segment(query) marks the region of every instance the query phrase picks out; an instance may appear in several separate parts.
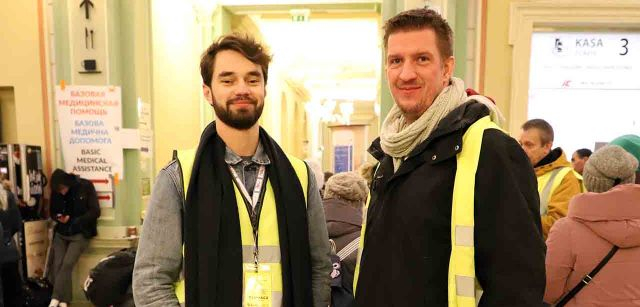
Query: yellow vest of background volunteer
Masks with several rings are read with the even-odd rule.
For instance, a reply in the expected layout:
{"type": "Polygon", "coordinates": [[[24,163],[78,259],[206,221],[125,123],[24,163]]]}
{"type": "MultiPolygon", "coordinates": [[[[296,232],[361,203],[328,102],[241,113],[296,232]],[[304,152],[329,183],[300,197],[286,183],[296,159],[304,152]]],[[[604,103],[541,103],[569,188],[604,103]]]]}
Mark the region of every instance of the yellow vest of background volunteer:
{"type": "MultiPolygon", "coordinates": [[[[275,196],[270,182],[268,179],[262,208],[261,210],[258,234],[259,240],[259,265],[268,265],[272,276],[271,286],[272,290],[272,297],[271,306],[282,306],[282,285],[281,258],[279,240],[279,231],[277,218],[275,196]]],[[[252,225],[240,191],[234,182],[235,197],[238,209],[241,232],[243,266],[243,272],[247,264],[253,265],[254,261],[253,255],[254,241],[252,225]]],[[[178,158],[182,170],[184,194],[186,198],[190,178],[195,157],[196,149],[178,151],[178,158]]],[[[303,161],[288,155],[288,159],[295,171],[302,187],[306,206],[308,182],[308,175],[306,165],[303,161]]],[[[185,301],[185,282],[183,278],[175,284],[175,294],[182,305],[185,301]]]]}
{"type": "Polygon", "coordinates": [[[581,192],[586,190],[583,185],[583,181],[582,176],[577,173],[570,166],[565,166],[554,169],[546,173],[541,176],[537,177],[538,185],[538,191],[540,198],[540,215],[546,215],[548,211],[548,204],[553,194],[562,181],[569,172],[574,172],[574,174],[581,184],[581,192]]]}
{"type": "MultiPolygon", "coordinates": [[[[485,116],[471,125],[463,136],[462,141],[463,145],[461,152],[456,155],[457,167],[453,191],[451,226],[451,250],[448,279],[448,307],[476,307],[482,294],[482,290],[476,278],[475,272],[474,227],[474,205],[475,177],[480,155],[484,131],[488,129],[496,129],[501,130],[496,124],[491,121],[489,116],[485,116]]],[[[354,292],[357,287],[360,265],[360,261],[365,240],[361,240],[354,280],[354,292]]],[[[364,239],[366,231],[366,214],[370,200],[369,196],[364,212],[363,223],[361,235],[364,239]]]]}

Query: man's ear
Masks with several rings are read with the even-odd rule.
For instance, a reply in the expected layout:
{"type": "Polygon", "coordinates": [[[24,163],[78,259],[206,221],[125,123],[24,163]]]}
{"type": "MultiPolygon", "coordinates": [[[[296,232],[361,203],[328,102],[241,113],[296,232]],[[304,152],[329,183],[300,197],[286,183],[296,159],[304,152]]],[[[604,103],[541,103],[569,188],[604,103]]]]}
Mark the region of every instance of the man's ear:
{"type": "Polygon", "coordinates": [[[445,79],[448,80],[453,76],[453,74],[455,67],[455,58],[452,56],[451,56],[444,60],[443,65],[443,70],[445,79]]]}
{"type": "Polygon", "coordinates": [[[213,100],[212,91],[210,87],[205,84],[202,84],[202,85],[203,94],[208,103],[213,106],[213,100]]]}
{"type": "Polygon", "coordinates": [[[543,146],[545,150],[546,154],[549,154],[552,149],[553,145],[553,144],[554,143],[550,142],[548,143],[543,146]]]}

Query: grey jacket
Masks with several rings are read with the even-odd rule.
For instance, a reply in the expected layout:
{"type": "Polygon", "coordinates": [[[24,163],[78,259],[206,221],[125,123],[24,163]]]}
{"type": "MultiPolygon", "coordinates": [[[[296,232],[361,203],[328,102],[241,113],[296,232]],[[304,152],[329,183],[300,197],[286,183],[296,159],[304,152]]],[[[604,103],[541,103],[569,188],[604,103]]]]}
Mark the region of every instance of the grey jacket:
{"type": "MultiPolygon", "coordinates": [[[[156,180],[148,207],[137,251],[133,277],[133,293],[136,306],[180,306],[174,291],[174,283],[179,280],[182,268],[182,245],[183,241],[182,230],[184,195],[182,180],[182,172],[178,163],[174,160],[161,170],[156,180]]],[[[332,270],[330,258],[330,250],[324,210],[315,177],[310,174],[309,179],[307,213],[311,261],[313,301],[315,307],[325,307],[329,305],[330,299],[330,293],[329,276],[332,270]]]]}

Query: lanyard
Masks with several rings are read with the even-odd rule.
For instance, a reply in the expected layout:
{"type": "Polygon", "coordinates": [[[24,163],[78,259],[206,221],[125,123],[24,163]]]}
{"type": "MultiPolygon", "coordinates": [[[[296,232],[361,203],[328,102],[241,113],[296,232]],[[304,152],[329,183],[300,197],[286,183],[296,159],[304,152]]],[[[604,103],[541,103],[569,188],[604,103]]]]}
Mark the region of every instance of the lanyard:
{"type": "Polygon", "coordinates": [[[259,221],[262,205],[266,190],[263,186],[265,181],[266,173],[266,167],[262,164],[259,169],[251,198],[249,198],[249,193],[233,167],[229,166],[230,173],[231,173],[236,184],[242,195],[247,211],[249,215],[253,231],[254,243],[254,247],[253,254],[256,273],[258,269],[258,256],[259,250],[258,243],[259,221]]]}
{"type": "Polygon", "coordinates": [[[229,169],[234,179],[234,180],[246,202],[248,201],[252,208],[255,208],[259,201],[263,183],[265,177],[266,171],[266,167],[262,164],[259,169],[252,195],[250,198],[245,186],[241,181],[236,171],[229,165],[229,169]]]}

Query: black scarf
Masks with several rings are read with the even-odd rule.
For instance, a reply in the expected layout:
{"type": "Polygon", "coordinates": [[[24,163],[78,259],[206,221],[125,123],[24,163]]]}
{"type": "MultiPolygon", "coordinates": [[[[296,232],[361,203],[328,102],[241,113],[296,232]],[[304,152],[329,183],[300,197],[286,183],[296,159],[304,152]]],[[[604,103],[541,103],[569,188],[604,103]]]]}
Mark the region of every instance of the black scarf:
{"type": "MultiPolygon", "coordinates": [[[[203,307],[216,306],[242,306],[242,296],[243,272],[240,224],[232,178],[224,159],[226,145],[216,132],[215,121],[203,131],[194,162],[187,194],[184,223],[186,302],[188,307],[199,306],[203,307]]],[[[284,152],[264,130],[260,127],[259,138],[271,162],[267,167],[267,174],[274,191],[281,253],[283,292],[283,303],[285,307],[312,306],[310,255],[306,209],[303,192],[295,171],[284,152]]]]}

